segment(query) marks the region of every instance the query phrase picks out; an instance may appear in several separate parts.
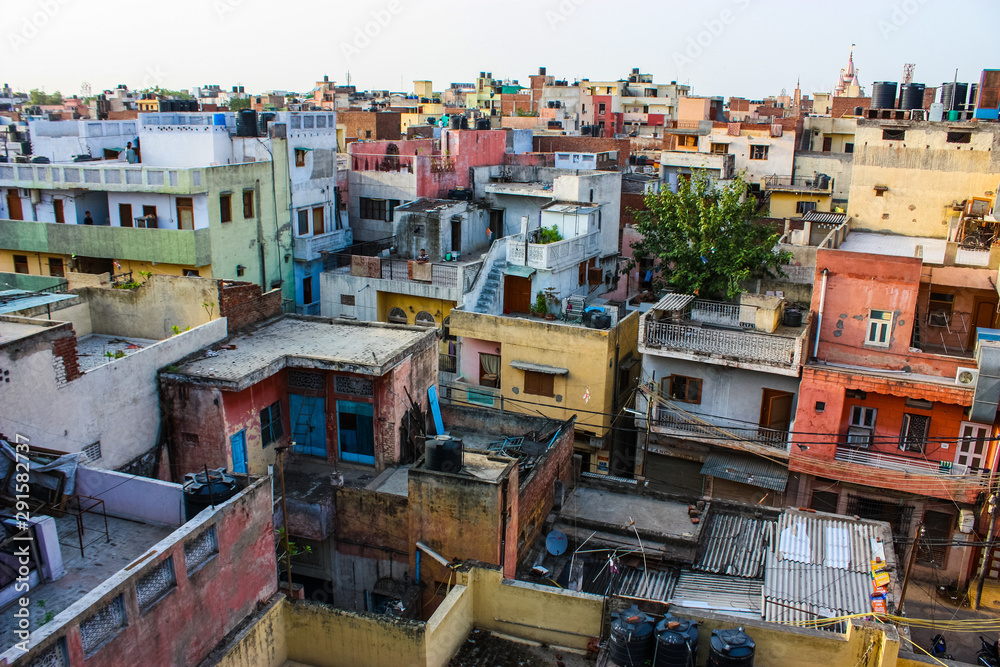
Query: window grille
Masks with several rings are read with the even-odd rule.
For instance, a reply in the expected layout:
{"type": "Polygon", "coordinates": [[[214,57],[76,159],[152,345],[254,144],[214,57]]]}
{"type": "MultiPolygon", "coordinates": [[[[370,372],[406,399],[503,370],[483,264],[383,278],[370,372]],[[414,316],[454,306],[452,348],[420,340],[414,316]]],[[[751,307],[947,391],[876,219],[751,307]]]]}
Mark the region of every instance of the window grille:
{"type": "Polygon", "coordinates": [[[84,652],[88,658],[92,655],[122,630],[127,624],[123,595],[119,595],[107,605],[99,610],[80,625],[81,639],[84,652]]]}
{"type": "Polygon", "coordinates": [[[342,394],[346,394],[369,397],[373,396],[374,390],[372,379],[350,376],[335,376],[335,392],[342,394]]]}
{"type": "Polygon", "coordinates": [[[321,391],[325,389],[325,376],[321,373],[288,370],[288,385],[290,389],[311,390],[316,390],[321,391]]]}
{"type": "Polygon", "coordinates": [[[186,566],[186,571],[189,575],[199,568],[218,553],[218,546],[217,535],[215,526],[212,526],[197,537],[186,543],[184,547],[186,566]]]}
{"type": "Polygon", "coordinates": [[[29,667],[65,667],[69,664],[66,653],[64,640],[61,637],[57,642],[37,656],[29,665],[29,667]]]}
{"type": "Polygon", "coordinates": [[[141,577],[136,584],[136,595],[139,608],[143,613],[149,609],[158,601],[177,585],[173,565],[173,558],[169,557],[149,572],[141,577]]]}
{"type": "Polygon", "coordinates": [[[100,441],[98,441],[84,448],[83,452],[87,459],[87,461],[96,461],[102,459],[102,453],[100,441]]]}

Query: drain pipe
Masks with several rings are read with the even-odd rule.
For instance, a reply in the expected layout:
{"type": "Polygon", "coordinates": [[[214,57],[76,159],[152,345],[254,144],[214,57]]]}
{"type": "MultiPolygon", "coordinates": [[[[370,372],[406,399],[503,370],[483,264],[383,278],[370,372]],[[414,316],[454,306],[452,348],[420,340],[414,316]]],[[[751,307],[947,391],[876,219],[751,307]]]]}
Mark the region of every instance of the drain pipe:
{"type": "Polygon", "coordinates": [[[820,299],[817,316],[817,324],[814,344],[813,357],[815,361],[818,357],[818,351],[822,321],[825,303],[825,297],[829,272],[829,268],[824,268],[822,272],[823,277],[821,287],[820,299]]]}

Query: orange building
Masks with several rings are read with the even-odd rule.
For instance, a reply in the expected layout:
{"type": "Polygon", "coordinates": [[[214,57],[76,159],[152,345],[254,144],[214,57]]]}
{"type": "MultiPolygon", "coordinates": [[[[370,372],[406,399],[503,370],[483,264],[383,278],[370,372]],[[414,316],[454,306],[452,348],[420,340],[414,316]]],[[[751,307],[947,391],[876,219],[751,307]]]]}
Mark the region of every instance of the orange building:
{"type": "Polygon", "coordinates": [[[976,568],[974,548],[950,545],[976,539],[971,533],[976,507],[987,494],[997,462],[996,399],[988,400],[993,380],[980,373],[1000,351],[996,343],[977,344],[978,333],[995,324],[998,296],[988,279],[997,269],[927,265],[922,258],[821,249],[817,253],[811,320],[816,323],[810,361],[803,369],[789,469],[799,474],[798,505],[888,521],[897,537],[913,536],[918,526],[924,527],[918,546],[918,565],[934,567],[938,576],[963,584],[976,568]]]}

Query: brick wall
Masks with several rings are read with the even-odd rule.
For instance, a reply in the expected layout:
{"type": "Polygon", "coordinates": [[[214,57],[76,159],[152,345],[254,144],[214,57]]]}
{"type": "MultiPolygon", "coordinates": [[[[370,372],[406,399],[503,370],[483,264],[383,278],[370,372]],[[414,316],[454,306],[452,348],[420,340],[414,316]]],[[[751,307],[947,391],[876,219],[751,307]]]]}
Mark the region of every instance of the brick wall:
{"type": "Polygon", "coordinates": [[[866,110],[871,107],[871,97],[854,98],[840,97],[836,97],[832,99],[831,116],[834,118],[840,118],[846,116],[853,116],[856,107],[861,107],[866,110]]]}
{"type": "Polygon", "coordinates": [[[218,284],[220,316],[228,318],[228,331],[230,335],[239,330],[254,323],[281,315],[282,299],[280,288],[262,294],[260,287],[252,283],[227,281],[219,280],[218,284]]]}
{"type": "Polygon", "coordinates": [[[618,151],[618,157],[619,165],[627,164],[631,153],[631,139],[618,139],[599,137],[579,137],[558,135],[560,136],[535,136],[533,142],[534,151],[547,153],[560,152],[591,152],[618,151]]]}
{"type": "Polygon", "coordinates": [[[53,352],[54,358],[53,362],[57,384],[62,385],[81,377],[83,374],[79,366],[77,347],[77,340],[71,324],[67,330],[60,332],[60,337],[53,339],[53,352]]]}
{"type": "Polygon", "coordinates": [[[518,560],[526,556],[533,545],[547,517],[553,509],[555,481],[560,479],[564,489],[569,489],[573,451],[574,430],[571,423],[566,423],[562,428],[556,440],[548,451],[544,460],[522,478],[520,485],[518,504],[518,529],[517,548],[518,560]]]}

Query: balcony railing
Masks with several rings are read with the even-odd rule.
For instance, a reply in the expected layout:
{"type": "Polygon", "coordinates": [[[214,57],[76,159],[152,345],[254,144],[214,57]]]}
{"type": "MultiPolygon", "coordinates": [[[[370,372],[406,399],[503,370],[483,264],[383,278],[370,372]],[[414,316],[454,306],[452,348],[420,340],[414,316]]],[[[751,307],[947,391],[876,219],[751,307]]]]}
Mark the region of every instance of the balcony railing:
{"type": "Polygon", "coordinates": [[[336,252],[342,250],[351,244],[353,240],[353,229],[348,229],[335,230],[318,236],[304,237],[294,237],[293,242],[293,253],[296,260],[309,262],[321,258],[323,254],[336,252]]]}
{"type": "Polygon", "coordinates": [[[702,300],[694,300],[690,306],[690,316],[692,320],[724,326],[752,329],[756,329],[757,306],[702,300]]]}
{"type": "Polygon", "coordinates": [[[646,320],[643,343],[647,346],[685,351],[697,354],[716,355],[742,361],[791,368],[800,364],[801,347],[800,339],[774,335],[761,334],[748,331],[732,331],[659,321],[646,320]]]}
{"type": "Polygon", "coordinates": [[[732,426],[717,418],[703,417],[699,415],[689,416],[676,412],[665,406],[658,406],[653,427],[686,434],[695,439],[702,437],[724,446],[738,446],[742,443],[756,444],[782,451],[787,451],[789,435],[788,431],[762,427],[732,426]]]}
{"type": "Polygon", "coordinates": [[[553,243],[545,244],[527,243],[523,241],[510,240],[507,245],[507,262],[516,265],[526,265],[533,268],[547,270],[558,270],[578,264],[595,255],[599,252],[599,244],[600,232],[593,232],[589,234],[574,237],[553,243]]]}
{"type": "Polygon", "coordinates": [[[432,263],[418,266],[422,273],[414,269],[411,260],[391,259],[381,259],[381,277],[388,280],[411,281],[422,282],[440,286],[456,288],[461,285],[461,267],[455,264],[441,263],[432,263]]]}
{"type": "Polygon", "coordinates": [[[821,192],[832,192],[834,180],[828,176],[798,177],[772,175],[764,177],[764,185],[765,189],[772,189],[803,190],[821,192]]]}
{"type": "Polygon", "coordinates": [[[34,189],[65,189],[97,187],[110,190],[146,190],[161,191],[165,189],[180,192],[203,190],[203,170],[128,165],[118,161],[97,161],[67,164],[54,163],[46,164],[0,164],[0,185],[34,189]]]}
{"type": "Polygon", "coordinates": [[[901,456],[847,447],[838,447],[834,459],[842,462],[858,464],[893,471],[919,475],[941,475],[964,479],[968,481],[987,483],[990,475],[990,471],[962,466],[957,466],[947,461],[938,462],[922,460],[901,456]]]}

